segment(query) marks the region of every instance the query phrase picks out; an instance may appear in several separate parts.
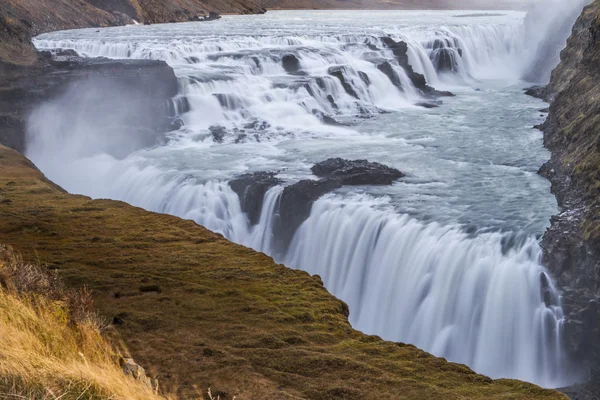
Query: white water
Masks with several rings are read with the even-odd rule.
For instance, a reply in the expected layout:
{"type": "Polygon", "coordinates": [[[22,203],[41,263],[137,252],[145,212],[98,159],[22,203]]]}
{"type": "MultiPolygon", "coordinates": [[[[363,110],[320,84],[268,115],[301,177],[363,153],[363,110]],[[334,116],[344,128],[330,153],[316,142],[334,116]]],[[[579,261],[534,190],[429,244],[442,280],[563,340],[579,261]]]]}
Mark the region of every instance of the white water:
{"type": "Polygon", "coordinates": [[[330,291],[350,304],[352,326],[387,339],[407,342],[491,376],[517,378],[556,388],[572,382],[560,345],[562,311],[557,303],[545,305],[542,294],[540,251],[537,241],[557,208],[548,183],[535,173],[547,157],[539,132],[530,128],[541,120],[542,102],[523,96],[519,79],[531,63],[525,56],[533,44],[523,38],[523,13],[508,11],[502,16],[452,17],[470,12],[281,12],[258,16],[227,17],[216,22],[67,31],[44,35],[34,40],[39,48],[68,47],[90,56],[164,59],[173,66],[180,81],[180,99],[188,98],[190,111],[180,108],[185,127],[170,134],[168,143],[122,156],[113,150],[114,137],[101,134],[106,121],[73,117],[69,103],[87,104],[86,94],[75,91],[35,111],[30,119],[28,155],[51,178],[71,192],[123,200],[145,208],[193,220],[237,242],[271,254],[289,266],[321,275],[330,291]],[[309,166],[332,156],[363,158],[392,165],[407,173],[406,178],[390,187],[346,187],[318,200],[284,254],[275,254],[272,238],[281,187],[272,188],[266,195],[259,224],[251,226],[227,180],[246,171],[278,170],[287,183],[311,177],[309,166]],[[379,38],[386,35],[408,42],[410,63],[436,88],[453,90],[458,97],[445,99],[443,107],[427,110],[412,105],[422,99],[379,38]],[[287,54],[296,54],[305,76],[287,76],[280,61],[287,54]],[[391,61],[404,90],[397,89],[376,66],[383,60],[391,61]],[[328,69],[340,65],[358,98],[349,95],[338,79],[328,75],[328,69]],[[452,71],[435,70],[443,47],[456,61],[452,71]],[[318,118],[319,112],[351,124],[350,128],[324,125],[318,118]],[[214,142],[208,127],[219,125],[227,129],[223,144],[214,142]],[[370,84],[364,81],[358,72],[367,74],[370,84]]]}

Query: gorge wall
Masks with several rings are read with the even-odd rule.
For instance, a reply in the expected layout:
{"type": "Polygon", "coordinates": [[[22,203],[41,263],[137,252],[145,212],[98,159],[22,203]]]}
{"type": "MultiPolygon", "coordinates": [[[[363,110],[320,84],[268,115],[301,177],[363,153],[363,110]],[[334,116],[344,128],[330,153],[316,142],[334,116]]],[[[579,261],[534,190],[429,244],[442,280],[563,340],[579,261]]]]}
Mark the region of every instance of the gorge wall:
{"type": "Polygon", "coordinates": [[[545,144],[552,153],[551,159],[539,172],[552,182],[552,190],[562,208],[561,214],[553,217],[551,226],[543,240],[545,264],[553,274],[562,290],[565,313],[568,319],[565,324],[567,344],[575,357],[582,361],[596,382],[600,371],[600,162],[600,1],[596,1],[586,8],[576,23],[566,48],[561,55],[561,63],[554,71],[545,95],[551,103],[549,116],[543,127],[545,144]]]}

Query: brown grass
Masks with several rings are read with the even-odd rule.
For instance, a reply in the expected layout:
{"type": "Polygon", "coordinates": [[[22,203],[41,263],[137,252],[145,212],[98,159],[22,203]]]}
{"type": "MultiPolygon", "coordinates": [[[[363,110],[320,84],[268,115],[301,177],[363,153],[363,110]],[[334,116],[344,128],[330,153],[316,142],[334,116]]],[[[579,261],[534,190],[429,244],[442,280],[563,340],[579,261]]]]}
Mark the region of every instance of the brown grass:
{"type": "Polygon", "coordinates": [[[0,245],[0,339],[0,399],[41,399],[45,400],[122,399],[141,400],[166,399],[155,394],[152,389],[125,375],[118,363],[120,355],[102,338],[98,316],[93,312],[91,297],[87,290],[73,291],[66,289],[55,275],[36,265],[24,263],[10,248],[0,245]]]}

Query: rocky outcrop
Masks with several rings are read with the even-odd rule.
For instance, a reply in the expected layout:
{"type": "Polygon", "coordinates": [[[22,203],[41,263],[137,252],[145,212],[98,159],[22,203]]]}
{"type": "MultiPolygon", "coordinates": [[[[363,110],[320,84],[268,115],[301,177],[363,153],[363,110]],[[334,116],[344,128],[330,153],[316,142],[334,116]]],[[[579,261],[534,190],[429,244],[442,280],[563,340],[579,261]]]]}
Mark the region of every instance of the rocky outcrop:
{"type": "Polygon", "coordinates": [[[329,68],[328,73],[332,76],[337,78],[340,82],[346,93],[356,99],[360,99],[354,88],[350,83],[349,78],[347,78],[345,72],[347,67],[343,66],[338,66],[329,68]]]}
{"type": "MultiPolygon", "coordinates": [[[[274,254],[283,255],[287,251],[295,233],[301,225],[309,216],[314,202],[323,196],[346,185],[390,185],[396,180],[404,176],[399,170],[377,163],[364,160],[346,160],[339,158],[333,158],[314,165],[311,170],[320,180],[303,180],[286,186],[282,191],[277,203],[273,225],[274,239],[274,254]]],[[[248,215],[249,222],[254,225],[259,222],[265,195],[269,189],[284,182],[273,172],[258,172],[240,176],[229,183],[231,188],[239,195],[243,211],[248,215]]]]}
{"type": "Polygon", "coordinates": [[[159,387],[158,380],[150,378],[146,373],[145,369],[138,364],[131,358],[121,358],[120,363],[123,373],[127,376],[137,381],[147,388],[151,389],[154,393],[158,393],[159,387]]]}
{"type": "Polygon", "coordinates": [[[396,169],[382,164],[365,160],[347,160],[340,158],[332,158],[314,165],[311,169],[312,173],[321,178],[326,178],[338,181],[343,185],[390,185],[398,179],[404,177],[403,173],[396,169]]]}
{"type": "MultiPolygon", "coordinates": [[[[423,95],[427,97],[450,97],[455,95],[450,92],[446,91],[439,91],[428,85],[425,76],[419,73],[415,72],[412,66],[409,62],[408,53],[408,47],[407,43],[402,41],[398,42],[389,37],[382,37],[381,40],[385,47],[391,50],[394,55],[397,62],[405,71],[415,88],[423,95]]],[[[403,90],[400,80],[389,62],[384,62],[378,66],[378,69],[388,76],[394,85],[403,90]]]]}
{"type": "Polygon", "coordinates": [[[229,182],[230,187],[238,194],[241,203],[242,209],[248,217],[251,224],[254,225],[259,222],[265,195],[269,189],[282,183],[283,181],[277,177],[275,172],[259,172],[242,175],[229,182]]]}
{"type": "Polygon", "coordinates": [[[7,68],[0,82],[0,143],[15,149],[21,152],[25,152],[25,136],[27,119],[34,108],[69,91],[76,97],[85,97],[87,116],[101,109],[108,115],[114,115],[117,109],[111,111],[111,107],[119,107],[118,99],[121,93],[127,100],[127,125],[139,134],[139,146],[153,145],[161,134],[172,129],[177,123],[171,98],[178,93],[178,83],[173,71],[165,62],[148,60],[127,60],[91,59],[76,57],[69,53],[59,56],[44,51],[42,61],[31,67],[17,67],[7,68]],[[109,95],[102,88],[108,87],[115,88],[109,95]]]}
{"type": "Polygon", "coordinates": [[[282,65],[288,74],[295,75],[299,73],[301,68],[300,67],[300,63],[298,59],[295,55],[291,54],[287,54],[289,55],[285,55],[282,59],[282,65]]]}
{"type": "Polygon", "coordinates": [[[551,103],[548,119],[543,125],[545,146],[551,151],[551,160],[541,168],[540,173],[552,182],[552,191],[556,196],[562,210],[560,214],[552,218],[551,225],[543,239],[544,262],[555,278],[562,293],[564,309],[566,314],[565,330],[566,342],[573,357],[596,381],[600,378],[600,278],[600,170],[600,1],[596,1],[586,8],[576,23],[566,48],[561,54],[561,64],[554,70],[549,87],[541,92],[551,103]]]}

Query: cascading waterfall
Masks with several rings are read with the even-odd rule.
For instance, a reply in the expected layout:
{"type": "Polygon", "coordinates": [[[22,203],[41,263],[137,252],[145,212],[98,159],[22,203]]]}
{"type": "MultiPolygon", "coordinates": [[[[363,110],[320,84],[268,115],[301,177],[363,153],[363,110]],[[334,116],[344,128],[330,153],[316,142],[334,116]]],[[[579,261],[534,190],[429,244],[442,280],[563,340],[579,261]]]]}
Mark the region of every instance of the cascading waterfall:
{"type": "MultiPolygon", "coordinates": [[[[432,159],[426,144],[434,140],[443,121],[451,129],[464,129],[473,139],[483,130],[495,141],[531,122],[540,104],[525,104],[533,111],[523,114],[523,123],[496,130],[473,125],[460,112],[471,96],[487,96],[486,79],[502,80],[509,87],[516,83],[528,65],[521,55],[531,47],[521,40],[524,31],[523,14],[512,12],[483,23],[478,16],[469,22],[446,23],[453,14],[424,14],[433,22],[418,26],[410,13],[380,16],[382,28],[367,27],[338,11],[344,18],[333,26],[307,13],[310,24],[291,13],[271,13],[270,26],[258,28],[250,17],[227,17],[213,24],[189,24],[106,29],[98,36],[94,30],[69,31],[43,35],[34,40],[39,49],[71,48],[86,56],[163,59],[172,65],[180,81],[180,93],[172,104],[185,126],[168,135],[166,144],[121,156],[102,134],[101,123],[71,116],[69,103],[86,104],[85,93],[69,93],[70,100],[60,99],[35,111],[30,118],[27,155],[51,178],[71,192],[121,200],[154,211],[190,219],[238,243],[272,255],[285,265],[321,275],[328,289],[350,304],[350,320],[355,328],[393,340],[407,342],[491,376],[517,378],[556,388],[572,382],[561,347],[562,312],[558,296],[540,261],[540,250],[535,237],[542,228],[524,232],[519,223],[514,230],[494,233],[496,216],[479,223],[486,233],[466,232],[462,223],[431,222],[430,216],[399,213],[392,197],[376,188],[361,188],[362,194],[334,193],[315,201],[308,218],[297,230],[287,251],[275,253],[276,224],[283,186],[277,185],[266,192],[258,224],[250,224],[238,197],[226,181],[248,170],[280,170],[286,182],[308,178],[308,156],[330,145],[333,155],[339,142],[348,141],[358,145],[339,150],[364,158],[383,157],[401,167],[411,158],[393,157],[394,151],[407,150],[432,159]],[[423,97],[383,40],[385,36],[407,43],[409,64],[437,88],[447,88],[466,94],[449,102],[453,119],[413,107],[423,97]],[[385,127],[370,133],[359,132],[380,117],[406,128],[405,119],[430,119],[435,124],[407,132],[406,143],[412,134],[422,134],[416,144],[402,144],[393,134],[380,133],[385,127]],[[298,71],[287,71],[282,60],[292,54],[298,62],[298,71]],[[386,74],[379,68],[384,61],[392,66],[386,74]],[[355,124],[351,128],[339,125],[338,121],[355,124]],[[398,80],[393,85],[389,73],[398,80]]],[[[389,191],[424,191],[419,199],[435,197],[435,186],[446,185],[451,192],[451,180],[464,175],[468,164],[481,174],[478,157],[454,156],[452,139],[445,152],[412,175],[425,174],[427,169],[452,170],[452,178],[436,176],[409,181],[403,190],[392,187],[389,191]]],[[[542,143],[529,141],[521,159],[492,161],[495,173],[539,167],[539,159],[528,160],[542,143]]],[[[528,170],[521,174],[526,193],[536,190],[538,178],[528,170]]],[[[501,92],[490,101],[517,100],[513,92],[501,92]]],[[[461,204],[451,211],[467,214],[471,204],[461,204]]],[[[475,103],[484,106],[489,98],[481,97],[475,103]]],[[[486,182],[475,182],[481,191],[485,190],[486,182]]],[[[547,219],[553,209],[536,218],[547,219]]],[[[462,197],[452,191],[447,197],[462,197]]]]}

